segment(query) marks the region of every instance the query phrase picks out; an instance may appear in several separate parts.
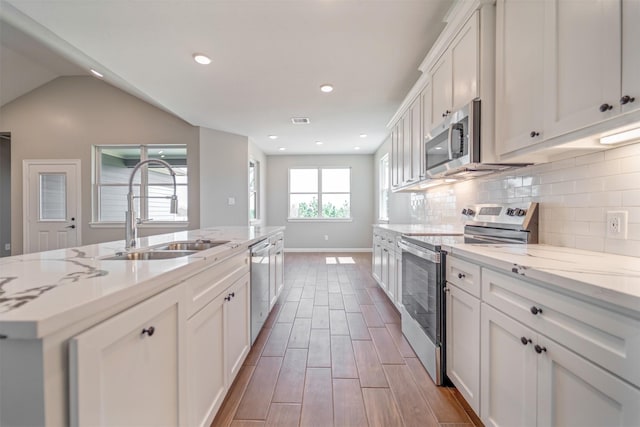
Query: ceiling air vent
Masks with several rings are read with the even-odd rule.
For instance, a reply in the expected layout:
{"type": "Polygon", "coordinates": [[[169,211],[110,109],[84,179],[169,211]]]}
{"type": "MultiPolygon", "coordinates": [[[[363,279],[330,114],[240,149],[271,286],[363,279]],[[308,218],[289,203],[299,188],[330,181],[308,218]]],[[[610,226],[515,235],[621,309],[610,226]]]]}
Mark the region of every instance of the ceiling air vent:
{"type": "Polygon", "coordinates": [[[292,117],[291,120],[293,124],[310,124],[310,119],[305,117],[292,117]]]}

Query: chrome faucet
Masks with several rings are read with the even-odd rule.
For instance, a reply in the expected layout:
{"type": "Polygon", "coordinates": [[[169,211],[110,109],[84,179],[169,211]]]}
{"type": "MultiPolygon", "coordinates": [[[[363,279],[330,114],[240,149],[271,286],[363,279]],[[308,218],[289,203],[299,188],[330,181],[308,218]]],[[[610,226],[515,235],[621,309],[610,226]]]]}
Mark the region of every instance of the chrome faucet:
{"type": "Polygon", "coordinates": [[[177,214],[178,208],[176,190],[176,176],[175,172],[172,168],[166,161],[158,159],[149,159],[140,162],[134,167],[130,176],[127,198],[128,204],[125,221],[125,249],[129,250],[134,247],[136,247],[138,218],[137,220],[134,209],[134,198],[160,198],[171,199],[170,213],[177,214]],[[173,180],[173,196],[135,196],[133,193],[133,180],[136,172],[144,165],[150,163],[156,163],[165,167],[169,170],[173,180]]]}

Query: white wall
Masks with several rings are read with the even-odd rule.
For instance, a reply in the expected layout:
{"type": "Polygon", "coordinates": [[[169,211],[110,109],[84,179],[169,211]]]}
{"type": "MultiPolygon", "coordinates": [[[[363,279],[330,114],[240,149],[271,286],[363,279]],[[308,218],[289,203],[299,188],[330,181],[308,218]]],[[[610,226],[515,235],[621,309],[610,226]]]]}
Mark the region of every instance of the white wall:
{"type": "Polygon", "coordinates": [[[432,224],[451,223],[462,223],[460,212],[467,204],[477,203],[535,201],[540,203],[540,243],[632,256],[640,256],[640,143],[545,164],[536,165],[501,174],[448,186],[434,188],[422,193],[413,193],[411,203],[403,203],[403,208],[411,212],[411,222],[432,224]],[[628,211],[628,240],[608,239],[605,234],[606,211],[628,211]]]}
{"type": "Polygon", "coordinates": [[[225,225],[248,225],[248,172],[249,142],[248,137],[200,127],[199,131],[200,139],[200,209],[200,223],[202,228],[225,225]],[[229,206],[229,198],[235,198],[235,204],[229,206]]]}
{"type": "Polygon", "coordinates": [[[285,245],[287,249],[364,249],[371,248],[372,236],[372,225],[374,221],[373,199],[374,179],[372,155],[330,155],[322,156],[315,155],[311,156],[268,156],[269,167],[267,173],[267,194],[269,195],[267,216],[269,225],[285,225],[285,245]],[[352,167],[351,208],[353,222],[291,222],[287,221],[288,211],[288,169],[295,167],[352,167]],[[329,239],[325,241],[323,235],[328,235],[329,239]]]}
{"type": "MultiPolygon", "coordinates": [[[[11,176],[12,254],[22,254],[22,185],[22,159],[80,159],[82,171],[81,179],[82,189],[82,244],[88,244],[125,238],[122,226],[117,229],[91,228],[88,224],[91,219],[91,145],[98,144],[187,144],[189,175],[189,228],[200,228],[198,141],[198,130],[180,119],[105,83],[93,77],[60,77],[3,106],[0,110],[0,132],[11,132],[12,148],[12,171],[11,176]]],[[[166,233],[174,230],[156,228],[139,231],[141,235],[166,233]]]]}

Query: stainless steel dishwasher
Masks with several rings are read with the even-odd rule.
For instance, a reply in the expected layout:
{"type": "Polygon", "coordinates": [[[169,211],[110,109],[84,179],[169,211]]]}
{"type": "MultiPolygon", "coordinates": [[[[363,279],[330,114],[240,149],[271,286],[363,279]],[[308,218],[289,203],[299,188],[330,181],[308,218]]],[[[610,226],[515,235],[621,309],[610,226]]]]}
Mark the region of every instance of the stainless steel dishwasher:
{"type": "Polygon", "coordinates": [[[251,298],[251,344],[254,343],[270,311],[269,290],[269,254],[270,244],[268,239],[265,239],[251,246],[250,288],[251,298]]]}

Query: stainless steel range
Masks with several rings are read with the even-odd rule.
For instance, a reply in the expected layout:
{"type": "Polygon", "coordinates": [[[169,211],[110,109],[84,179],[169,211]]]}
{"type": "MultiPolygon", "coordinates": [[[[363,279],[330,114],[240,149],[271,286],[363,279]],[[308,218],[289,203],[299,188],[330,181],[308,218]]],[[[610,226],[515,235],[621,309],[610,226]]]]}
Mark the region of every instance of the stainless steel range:
{"type": "Polygon", "coordinates": [[[402,331],[431,377],[438,386],[446,382],[445,369],[446,359],[445,350],[445,307],[444,300],[446,252],[441,247],[458,243],[487,244],[521,244],[538,242],[538,203],[517,203],[515,204],[484,204],[467,207],[461,211],[465,220],[464,235],[438,236],[413,236],[403,235],[398,245],[402,248],[402,305],[401,309],[402,331]]]}

